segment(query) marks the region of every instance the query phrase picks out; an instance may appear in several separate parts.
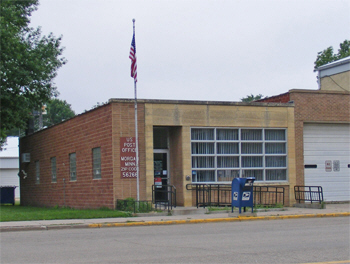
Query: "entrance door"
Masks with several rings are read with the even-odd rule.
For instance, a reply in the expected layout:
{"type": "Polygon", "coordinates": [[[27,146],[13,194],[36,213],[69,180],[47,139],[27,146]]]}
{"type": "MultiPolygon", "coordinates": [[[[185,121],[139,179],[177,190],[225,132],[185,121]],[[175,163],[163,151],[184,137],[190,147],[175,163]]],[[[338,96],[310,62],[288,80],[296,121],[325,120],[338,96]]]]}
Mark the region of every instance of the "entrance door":
{"type": "Polygon", "coordinates": [[[167,150],[154,150],[154,173],[155,195],[155,201],[158,202],[168,202],[169,200],[168,189],[168,185],[170,185],[170,176],[168,168],[168,163],[169,165],[168,159],[169,155],[167,150]]]}

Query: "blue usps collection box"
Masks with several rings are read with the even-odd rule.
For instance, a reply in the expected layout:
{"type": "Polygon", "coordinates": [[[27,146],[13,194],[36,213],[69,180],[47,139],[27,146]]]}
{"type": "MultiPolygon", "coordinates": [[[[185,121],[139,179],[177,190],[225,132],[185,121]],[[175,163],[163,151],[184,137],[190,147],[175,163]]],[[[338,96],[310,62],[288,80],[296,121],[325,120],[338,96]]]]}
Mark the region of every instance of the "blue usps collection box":
{"type": "Polygon", "coordinates": [[[241,213],[241,208],[244,207],[244,211],[246,211],[246,207],[251,207],[253,213],[253,184],[256,178],[252,177],[248,177],[246,178],[237,178],[233,179],[232,183],[232,187],[231,191],[232,195],[232,213],[234,207],[238,207],[239,209],[239,213],[241,213]]]}

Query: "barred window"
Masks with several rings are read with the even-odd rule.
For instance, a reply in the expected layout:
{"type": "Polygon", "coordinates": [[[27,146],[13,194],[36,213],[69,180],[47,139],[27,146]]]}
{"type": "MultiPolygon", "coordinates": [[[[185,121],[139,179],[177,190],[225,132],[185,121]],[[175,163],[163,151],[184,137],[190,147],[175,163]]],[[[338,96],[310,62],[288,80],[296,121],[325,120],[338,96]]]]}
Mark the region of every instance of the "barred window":
{"type": "Polygon", "coordinates": [[[92,154],[93,172],[93,179],[101,179],[101,151],[100,147],[96,148],[93,148],[92,150],[92,154]]]}
{"type": "Polygon", "coordinates": [[[51,163],[51,181],[52,183],[56,183],[57,181],[57,174],[56,161],[56,157],[53,157],[50,159],[51,163]]]}
{"type": "Polygon", "coordinates": [[[192,173],[192,182],[229,182],[238,177],[255,177],[257,181],[287,181],[287,152],[286,129],[236,128],[191,128],[191,135],[192,173]]]}
{"type": "Polygon", "coordinates": [[[70,168],[70,181],[75,181],[77,180],[76,169],[76,153],[71,153],[69,154],[70,168]]]}

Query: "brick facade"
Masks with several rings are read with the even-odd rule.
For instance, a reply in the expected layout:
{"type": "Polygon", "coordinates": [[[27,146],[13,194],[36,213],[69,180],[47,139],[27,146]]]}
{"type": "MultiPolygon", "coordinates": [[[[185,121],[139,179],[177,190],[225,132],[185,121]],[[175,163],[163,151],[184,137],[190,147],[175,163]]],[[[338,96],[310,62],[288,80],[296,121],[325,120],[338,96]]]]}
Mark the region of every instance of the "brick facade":
{"type": "MultiPolygon", "coordinates": [[[[21,191],[21,203],[25,205],[46,206],[67,206],[77,208],[98,208],[102,207],[115,208],[116,200],[132,197],[137,198],[137,178],[121,178],[121,138],[130,137],[135,137],[135,114],[134,101],[129,99],[111,99],[109,103],[54,126],[40,131],[20,139],[20,153],[30,153],[32,160],[28,163],[20,163],[20,170],[25,172],[27,176],[22,173],[20,177],[21,191]],[[101,179],[93,179],[92,163],[92,149],[97,147],[101,148],[101,179]],[[76,180],[70,181],[69,153],[76,153],[76,180]],[[57,182],[53,183],[51,179],[51,157],[56,157],[57,177],[57,182]],[[40,164],[40,182],[36,183],[35,166],[37,160],[40,164]]],[[[294,104],[241,103],[219,102],[175,101],[138,100],[139,186],[139,200],[151,200],[154,181],[153,140],[153,127],[165,127],[169,129],[170,181],[177,189],[177,205],[184,206],[193,206],[192,191],[186,189],[186,184],[191,182],[192,169],[191,162],[191,126],[208,127],[223,127],[284,128],[288,129],[288,180],[283,182],[261,183],[270,185],[283,186],[288,189],[286,193],[286,202],[293,200],[291,186],[295,186],[294,109],[294,104]]]]}
{"type": "Polygon", "coordinates": [[[112,189],[113,183],[111,146],[110,142],[112,137],[111,106],[107,105],[91,111],[87,114],[80,115],[60,124],[25,137],[20,140],[20,153],[30,153],[31,157],[31,163],[20,163],[20,171],[24,170],[28,175],[24,178],[22,174],[20,178],[21,188],[21,205],[48,206],[68,206],[78,208],[84,208],[113,207],[113,194],[112,189]],[[92,148],[101,147],[101,179],[93,179],[92,172],[92,148]],[[76,153],[76,163],[77,181],[70,181],[69,160],[69,153],[76,153]],[[56,183],[51,182],[51,163],[50,158],[56,157],[57,179],[56,183]],[[40,164],[40,183],[36,183],[35,178],[35,163],[37,160],[40,164]]]}
{"type": "MultiPolygon", "coordinates": [[[[130,100],[125,102],[111,103],[113,111],[113,116],[112,120],[113,126],[113,138],[111,143],[113,146],[112,157],[113,155],[113,171],[114,179],[113,184],[114,200],[132,197],[137,198],[137,182],[136,178],[121,178],[120,171],[120,137],[135,137],[135,105],[130,100]]],[[[139,190],[140,200],[146,200],[145,167],[145,151],[144,112],[144,104],[138,104],[137,115],[138,113],[138,119],[139,163],[139,190]]]]}
{"type": "MultiPolygon", "coordinates": [[[[131,100],[125,102],[111,103],[77,116],[62,123],[20,139],[20,153],[31,153],[31,163],[20,163],[20,171],[24,171],[27,176],[22,173],[20,178],[21,190],[21,204],[39,206],[67,206],[77,208],[98,208],[102,207],[115,208],[116,200],[131,197],[136,197],[136,178],[120,178],[120,137],[135,137],[134,104],[131,100]],[[92,148],[101,147],[101,179],[93,179],[92,168],[92,148]],[[76,153],[76,171],[77,177],[76,181],[70,181],[69,153],[76,153]],[[57,182],[51,182],[51,157],[56,157],[57,182]],[[40,182],[36,184],[36,160],[40,165],[40,182]]],[[[140,171],[140,199],[146,199],[145,172],[144,106],[139,103],[138,116],[140,171]]]]}
{"type": "Polygon", "coordinates": [[[305,123],[350,123],[350,93],[345,91],[308,90],[290,90],[288,93],[260,100],[260,102],[281,102],[281,98],[289,98],[289,100],[294,102],[295,106],[294,110],[295,112],[295,135],[296,173],[296,185],[304,185],[304,153],[303,130],[305,123]]]}
{"type": "Polygon", "coordinates": [[[316,91],[290,90],[290,97],[295,103],[295,118],[296,158],[297,180],[297,185],[304,185],[304,168],[303,127],[305,123],[350,123],[350,94],[345,92],[316,91]]]}
{"type": "Polygon", "coordinates": [[[283,103],[287,103],[291,101],[290,96],[290,94],[289,93],[285,93],[280,95],[270,97],[268,98],[258,100],[255,102],[266,102],[264,103],[268,102],[283,103]]]}

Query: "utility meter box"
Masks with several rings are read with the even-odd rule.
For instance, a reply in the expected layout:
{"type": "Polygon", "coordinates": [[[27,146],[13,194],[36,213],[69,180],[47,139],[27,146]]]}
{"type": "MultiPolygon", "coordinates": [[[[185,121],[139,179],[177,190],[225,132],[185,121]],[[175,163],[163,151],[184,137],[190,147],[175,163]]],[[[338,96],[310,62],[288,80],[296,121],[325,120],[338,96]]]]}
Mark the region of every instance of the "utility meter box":
{"type": "Polygon", "coordinates": [[[252,209],[252,214],[253,212],[253,184],[256,178],[252,177],[248,177],[246,178],[234,178],[232,182],[232,187],[231,191],[232,195],[232,213],[234,207],[238,207],[239,209],[239,213],[241,213],[241,208],[244,207],[244,212],[246,211],[246,207],[251,207],[252,209]]]}

